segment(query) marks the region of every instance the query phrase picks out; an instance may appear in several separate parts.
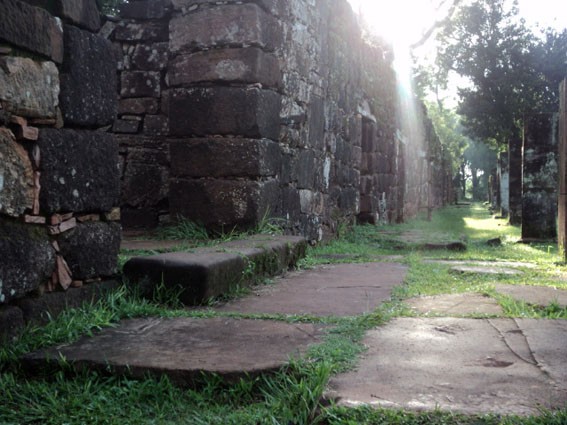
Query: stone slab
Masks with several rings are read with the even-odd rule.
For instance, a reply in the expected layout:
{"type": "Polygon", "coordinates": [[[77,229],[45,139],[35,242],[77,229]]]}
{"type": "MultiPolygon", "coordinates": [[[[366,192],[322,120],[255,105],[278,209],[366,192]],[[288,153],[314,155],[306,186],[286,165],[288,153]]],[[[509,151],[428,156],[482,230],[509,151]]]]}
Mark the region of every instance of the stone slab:
{"type": "Polygon", "coordinates": [[[151,256],[133,258],[124,265],[124,273],[130,282],[139,284],[143,292],[151,293],[155,287],[163,283],[167,287],[182,289],[180,300],[189,305],[201,303],[211,298],[224,294],[237,287],[249,285],[257,276],[273,276],[286,270],[305,254],[306,242],[303,237],[259,235],[250,239],[220,244],[214,247],[196,249],[189,252],[175,252],[151,256]]]}
{"type": "Polygon", "coordinates": [[[490,275],[521,275],[524,273],[521,271],[516,269],[504,267],[475,266],[456,266],[449,269],[453,272],[458,273],[470,273],[490,275]]]}
{"type": "Polygon", "coordinates": [[[385,326],[369,332],[364,342],[368,348],[355,371],[339,375],[331,379],[326,397],[338,400],[341,405],[356,406],[363,404],[379,407],[390,407],[417,410],[446,410],[471,414],[538,415],[540,408],[564,408],[567,401],[567,364],[564,359],[567,348],[567,322],[562,320],[466,319],[445,318],[423,319],[399,318],[385,326]]]}
{"type": "Polygon", "coordinates": [[[488,267],[520,268],[534,269],[537,268],[537,265],[532,263],[512,261],[493,261],[461,260],[442,260],[428,259],[423,261],[426,263],[433,264],[438,264],[454,266],[462,266],[467,265],[471,266],[488,267]]]}
{"type": "Polygon", "coordinates": [[[105,330],[91,338],[86,337],[71,345],[60,346],[23,356],[24,366],[33,371],[56,365],[61,355],[73,366],[123,374],[142,379],[148,373],[156,376],[167,375],[177,384],[190,385],[204,373],[217,374],[228,380],[237,379],[276,371],[286,364],[290,358],[302,355],[311,344],[320,342],[321,328],[312,324],[289,324],[281,322],[254,320],[239,320],[226,318],[198,319],[179,318],[175,319],[148,318],[122,321],[117,327],[105,330]]]}
{"type": "Polygon", "coordinates": [[[498,315],[504,312],[496,300],[481,294],[471,293],[465,294],[447,294],[436,296],[414,298],[403,301],[407,304],[414,310],[421,313],[426,314],[457,316],[476,314],[498,315]]]}
{"type": "Polygon", "coordinates": [[[515,299],[521,300],[531,304],[542,306],[547,306],[554,302],[558,304],[563,308],[567,307],[567,289],[560,289],[551,287],[520,285],[516,285],[496,284],[495,288],[497,292],[507,295],[515,299]]]}
{"type": "Polygon", "coordinates": [[[394,263],[364,263],[362,264],[339,264],[322,266],[309,270],[290,273],[283,278],[277,280],[274,285],[263,286],[255,289],[253,294],[220,307],[218,311],[226,311],[244,313],[299,314],[322,316],[351,316],[373,312],[379,304],[390,299],[393,286],[402,284],[407,270],[405,266],[394,263]]]}

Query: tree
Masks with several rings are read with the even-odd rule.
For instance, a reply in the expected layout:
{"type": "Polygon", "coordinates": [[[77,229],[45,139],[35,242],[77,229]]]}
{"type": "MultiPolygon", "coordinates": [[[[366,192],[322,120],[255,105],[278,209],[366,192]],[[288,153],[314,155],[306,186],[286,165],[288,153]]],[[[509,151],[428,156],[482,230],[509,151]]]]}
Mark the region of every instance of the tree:
{"type": "Polygon", "coordinates": [[[510,138],[518,136],[523,115],[535,112],[557,110],[557,94],[559,82],[567,73],[566,57],[567,53],[567,31],[558,34],[551,30],[544,31],[544,37],[539,37],[528,29],[519,17],[516,0],[474,0],[460,7],[454,18],[447,21],[437,38],[438,44],[437,73],[433,76],[443,83],[451,71],[467,78],[470,84],[459,90],[460,101],[458,111],[463,117],[463,124],[468,136],[495,146],[505,146],[510,138]]]}

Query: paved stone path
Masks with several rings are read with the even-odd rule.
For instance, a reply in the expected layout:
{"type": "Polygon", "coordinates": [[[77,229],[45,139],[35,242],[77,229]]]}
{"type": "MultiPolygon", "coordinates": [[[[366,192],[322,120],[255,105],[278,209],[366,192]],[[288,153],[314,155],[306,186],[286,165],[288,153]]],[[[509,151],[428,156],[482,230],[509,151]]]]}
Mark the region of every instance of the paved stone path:
{"type": "Polygon", "coordinates": [[[527,303],[540,306],[545,306],[549,305],[553,302],[557,303],[560,307],[567,308],[567,289],[560,289],[549,287],[522,285],[515,285],[497,284],[495,287],[496,291],[509,296],[515,299],[527,302],[527,303]]]}
{"type": "MultiPolygon", "coordinates": [[[[368,348],[355,371],[335,376],[331,381],[326,396],[346,405],[366,404],[411,409],[444,409],[468,413],[538,414],[538,407],[564,407],[567,402],[567,320],[470,319],[450,317],[434,318],[400,318],[369,332],[364,342],[368,348]]],[[[230,379],[276,370],[288,362],[288,358],[304,354],[310,345],[321,342],[327,328],[311,324],[294,324],[268,320],[248,320],[222,317],[211,319],[139,319],[122,321],[117,328],[104,330],[93,338],[84,338],[76,343],[29,354],[24,357],[24,365],[33,370],[54,366],[61,355],[76,366],[141,376],[147,373],[166,374],[179,384],[189,384],[202,372],[215,373],[230,379]]],[[[219,313],[349,316],[371,312],[381,303],[390,299],[392,287],[403,283],[407,267],[396,263],[329,264],[307,271],[289,273],[272,284],[257,288],[249,296],[214,309],[219,313]]],[[[405,301],[418,312],[449,316],[473,314],[501,315],[501,310],[494,300],[479,294],[450,294],[405,301]]],[[[497,291],[523,291],[519,296],[526,298],[535,289],[496,285],[497,291]]],[[[537,291],[537,295],[562,301],[563,292],[537,291]]]]}
{"type": "Polygon", "coordinates": [[[399,264],[391,263],[364,263],[362,264],[340,264],[320,266],[310,270],[289,273],[286,277],[277,279],[276,284],[256,288],[253,295],[235,301],[221,307],[216,310],[244,313],[260,313],[289,314],[323,316],[353,316],[372,312],[383,302],[390,299],[392,288],[403,283],[408,267],[399,264]]]}
{"type": "Polygon", "coordinates": [[[538,407],[555,408],[565,407],[567,400],[567,325],[565,321],[552,321],[497,319],[484,320],[445,318],[428,319],[418,318],[400,318],[368,333],[364,343],[368,348],[356,370],[332,378],[326,397],[336,399],[341,405],[356,406],[362,404],[418,410],[433,410],[437,408],[466,413],[489,413],[527,415],[538,414],[538,407]]]}

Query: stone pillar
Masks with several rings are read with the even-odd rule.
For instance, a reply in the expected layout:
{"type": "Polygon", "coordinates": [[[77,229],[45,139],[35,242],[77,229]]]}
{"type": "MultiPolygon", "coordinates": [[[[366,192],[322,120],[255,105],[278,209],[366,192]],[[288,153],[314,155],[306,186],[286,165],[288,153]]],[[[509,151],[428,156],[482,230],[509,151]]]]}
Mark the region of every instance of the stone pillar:
{"type": "Polygon", "coordinates": [[[509,159],[508,151],[500,154],[498,165],[498,173],[500,185],[500,206],[501,216],[504,218],[508,217],[509,211],[509,167],[508,163],[509,159]]]}
{"type": "Polygon", "coordinates": [[[556,237],[557,233],[556,221],[557,215],[557,186],[558,172],[557,159],[558,155],[557,136],[557,114],[538,114],[526,117],[524,127],[523,154],[522,228],[522,240],[528,240],[551,239],[556,237]]]}
{"type": "Polygon", "coordinates": [[[520,225],[522,222],[522,142],[520,138],[513,135],[509,142],[508,156],[509,176],[509,221],[511,225],[520,225]]]}
{"type": "Polygon", "coordinates": [[[558,215],[558,236],[559,248],[564,258],[564,261],[567,261],[567,78],[561,83],[560,90],[560,102],[559,125],[559,177],[559,192],[558,215]]]}

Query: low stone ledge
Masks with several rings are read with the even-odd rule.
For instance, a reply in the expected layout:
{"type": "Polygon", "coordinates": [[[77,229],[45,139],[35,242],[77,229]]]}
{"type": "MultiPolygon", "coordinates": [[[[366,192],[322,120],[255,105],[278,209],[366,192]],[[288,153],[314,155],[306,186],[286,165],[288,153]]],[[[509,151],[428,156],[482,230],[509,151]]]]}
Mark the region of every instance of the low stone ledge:
{"type": "Polygon", "coordinates": [[[303,237],[258,235],[247,240],[225,243],[212,248],[203,248],[188,252],[176,252],[144,257],[135,257],[128,261],[124,268],[124,273],[131,283],[139,285],[145,294],[151,294],[155,288],[162,284],[167,288],[182,290],[179,298],[184,304],[191,305],[202,303],[209,299],[226,293],[238,286],[248,286],[261,276],[272,276],[285,271],[305,255],[306,241],[303,237]]]}

